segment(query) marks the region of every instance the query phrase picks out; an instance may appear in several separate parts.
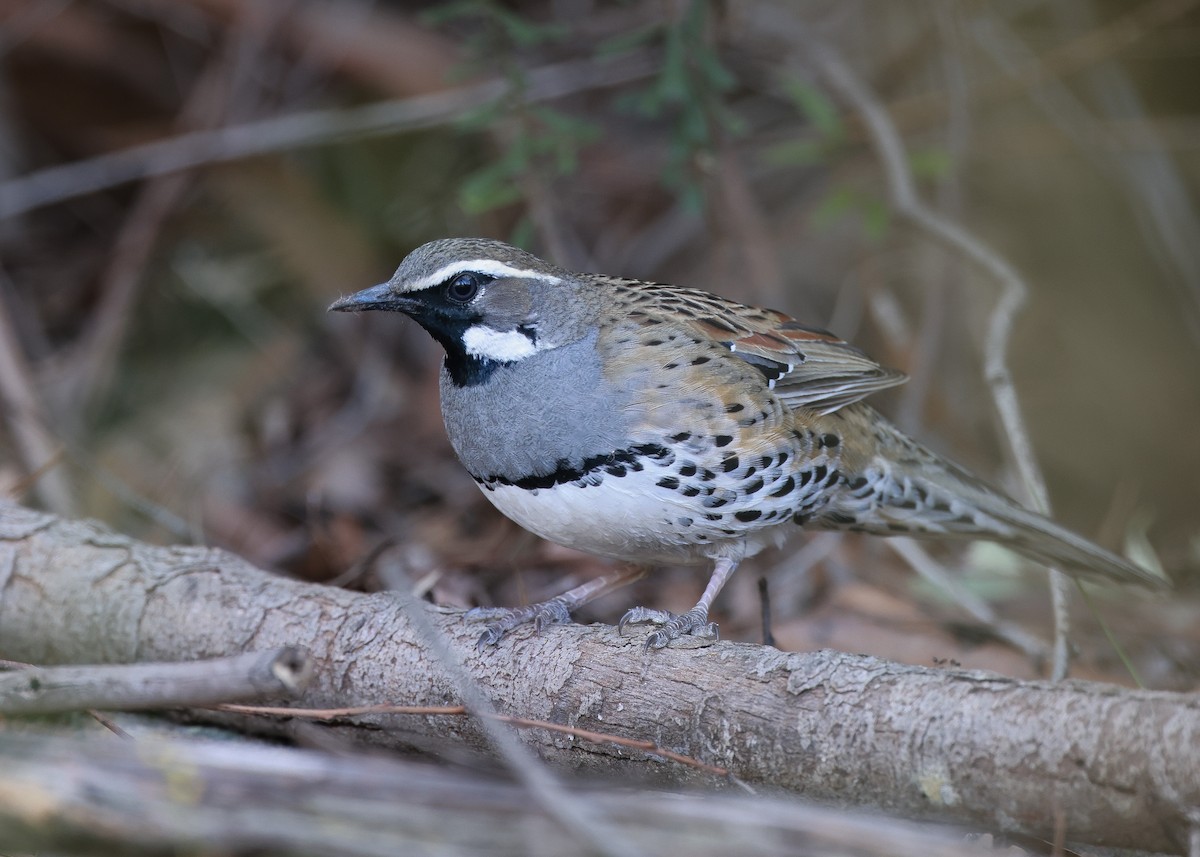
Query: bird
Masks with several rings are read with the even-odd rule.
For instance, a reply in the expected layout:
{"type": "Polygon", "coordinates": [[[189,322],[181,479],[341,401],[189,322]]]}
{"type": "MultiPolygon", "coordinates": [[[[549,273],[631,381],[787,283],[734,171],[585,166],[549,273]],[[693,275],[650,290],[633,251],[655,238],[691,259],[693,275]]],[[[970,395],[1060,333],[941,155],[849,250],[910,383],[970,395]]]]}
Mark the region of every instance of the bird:
{"type": "Polygon", "coordinates": [[[742,561],[798,530],[831,530],[940,539],[974,539],[994,541],[1044,564],[1120,583],[1160,587],[1164,580],[1023,506],[908,436],[862,400],[907,379],[834,334],[774,310],[754,307],[699,290],[600,274],[572,272],[500,240],[450,237],[425,243],[406,256],[388,281],[336,300],[330,311],[397,311],[415,320],[445,351],[439,382],[442,415],[450,444],[487,499],[517,524],[551,542],[629,564],[544,602],[520,608],[476,608],[471,615],[487,620],[478,647],[497,644],[510,630],[531,621],[538,630],[569,619],[572,611],[599,595],[664,565],[710,565],[710,578],[697,605],[682,613],[633,606],[617,626],[652,625],[644,648],[659,649],[686,635],[715,640],[719,629],[708,618],[714,599],[742,561]]]}

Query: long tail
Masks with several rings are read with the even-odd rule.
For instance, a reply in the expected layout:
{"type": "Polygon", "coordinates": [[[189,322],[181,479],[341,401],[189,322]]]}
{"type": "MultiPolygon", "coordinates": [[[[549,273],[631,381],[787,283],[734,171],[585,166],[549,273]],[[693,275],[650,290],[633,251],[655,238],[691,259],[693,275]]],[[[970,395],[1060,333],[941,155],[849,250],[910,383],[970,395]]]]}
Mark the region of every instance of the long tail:
{"type": "Polygon", "coordinates": [[[908,535],[918,537],[958,537],[997,542],[1035,560],[1072,572],[1104,577],[1114,581],[1158,588],[1168,587],[1170,582],[1040,515],[1026,509],[952,463],[913,442],[887,423],[892,436],[883,435],[881,447],[857,477],[848,479],[841,494],[818,514],[819,525],[883,535],[908,535]]]}

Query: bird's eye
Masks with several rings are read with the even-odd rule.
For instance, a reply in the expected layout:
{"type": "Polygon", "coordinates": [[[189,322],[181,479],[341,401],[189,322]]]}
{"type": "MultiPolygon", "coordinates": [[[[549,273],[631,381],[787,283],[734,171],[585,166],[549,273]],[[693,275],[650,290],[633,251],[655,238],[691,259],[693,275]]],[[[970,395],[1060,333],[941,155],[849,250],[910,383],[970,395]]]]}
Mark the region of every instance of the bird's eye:
{"type": "Polygon", "coordinates": [[[446,284],[444,291],[446,298],[454,303],[463,304],[471,302],[478,295],[480,288],[490,279],[479,274],[473,273],[462,273],[455,277],[446,284]]]}

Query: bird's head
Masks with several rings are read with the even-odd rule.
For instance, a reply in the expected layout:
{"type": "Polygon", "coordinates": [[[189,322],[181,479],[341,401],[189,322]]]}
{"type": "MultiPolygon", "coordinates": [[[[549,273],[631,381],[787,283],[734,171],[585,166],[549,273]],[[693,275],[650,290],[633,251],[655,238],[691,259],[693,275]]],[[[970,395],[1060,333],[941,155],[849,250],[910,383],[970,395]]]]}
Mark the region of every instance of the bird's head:
{"type": "Polygon", "coordinates": [[[389,281],[340,299],[328,308],[337,311],[385,310],[402,312],[420,323],[447,351],[446,367],[455,383],[461,385],[484,381],[498,366],[517,362],[574,341],[585,335],[590,325],[590,303],[582,293],[580,280],[574,275],[511,245],[487,239],[457,238],[432,241],[417,248],[405,258],[389,281]]]}

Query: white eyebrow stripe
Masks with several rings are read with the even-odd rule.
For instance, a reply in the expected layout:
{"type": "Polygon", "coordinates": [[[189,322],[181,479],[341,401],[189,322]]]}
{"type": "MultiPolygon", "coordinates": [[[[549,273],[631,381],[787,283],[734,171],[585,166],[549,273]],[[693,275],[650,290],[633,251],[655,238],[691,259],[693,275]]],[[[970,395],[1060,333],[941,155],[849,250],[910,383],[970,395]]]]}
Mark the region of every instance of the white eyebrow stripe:
{"type": "Polygon", "coordinates": [[[561,283],[561,278],[542,272],[512,267],[495,259],[480,259],[476,260],[461,260],[446,265],[429,275],[408,285],[406,292],[419,291],[442,283],[454,276],[463,273],[478,273],[498,277],[509,277],[531,279],[549,283],[561,283]]]}

